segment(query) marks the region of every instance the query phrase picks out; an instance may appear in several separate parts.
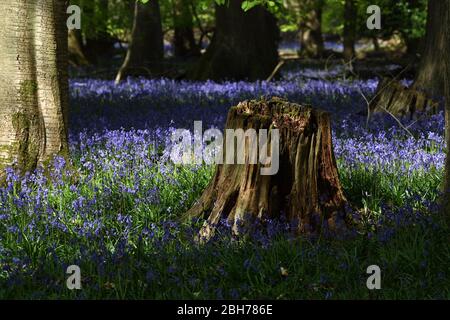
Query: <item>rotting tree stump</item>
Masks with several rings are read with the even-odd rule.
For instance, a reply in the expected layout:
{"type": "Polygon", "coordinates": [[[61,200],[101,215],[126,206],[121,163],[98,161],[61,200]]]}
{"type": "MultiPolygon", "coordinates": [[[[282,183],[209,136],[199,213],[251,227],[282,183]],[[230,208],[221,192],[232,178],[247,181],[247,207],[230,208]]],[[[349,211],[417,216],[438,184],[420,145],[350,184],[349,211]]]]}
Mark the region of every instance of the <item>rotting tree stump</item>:
{"type": "MultiPolygon", "coordinates": [[[[267,168],[268,162],[249,164],[251,142],[247,137],[244,144],[246,149],[244,164],[218,164],[213,178],[200,198],[186,214],[184,218],[207,218],[199,234],[202,240],[208,239],[214,234],[215,226],[224,219],[231,225],[233,234],[241,233],[256,220],[262,222],[284,216],[293,226],[297,233],[315,234],[326,224],[327,230],[339,232],[346,229],[347,215],[345,211],[347,202],[339,178],[333,148],[329,114],[310,107],[292,103],[279,98],[273,98],[269,100],[245,101],[230,109],[225,129],[264,129],[268,130],[267,149],[262,151],[259,144],[259,156],[265,152],[268,156],[275,156],[271,145],[275,143],[273,129],[278,129],[279,144],[279,171],[272,175],[261,175],[261,168],[267,168]]],[[[222,151],[224,160],[228,151],[226,147],[227,141],[225,136],[222,151]]],[[[233,145],[237,145],[237,139],[233,138],[233,145]]],[[[274,158],[272,157],[270,165],[274,164],[274,158]]]]}
{"type": "Polygon", "coordinates": [[[382,112],[388,113],[392,115],[401,117],[408,116],[412,118],[419,113],[426,113],[433,114],[438,112],[439,103],[428,97],[426,93],[417,89],[413,86],[409,88],[403,85],[400,81],[394,79],[384,78],[379,82],[374,98],[369,105],[369,115],[382,112]]]}

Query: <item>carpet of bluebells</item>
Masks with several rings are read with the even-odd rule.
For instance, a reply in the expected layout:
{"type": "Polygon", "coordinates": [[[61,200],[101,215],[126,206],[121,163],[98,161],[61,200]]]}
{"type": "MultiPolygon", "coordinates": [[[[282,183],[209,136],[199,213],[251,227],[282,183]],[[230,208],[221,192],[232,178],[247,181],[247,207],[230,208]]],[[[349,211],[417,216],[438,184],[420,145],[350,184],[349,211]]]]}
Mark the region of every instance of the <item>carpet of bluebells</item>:
{"type": "Polygon", "coordinates": [[[205,82],[199,83],[168,80],[128,80],[117,86],[111,81],[73,78],[70,83],[70,160],[58,157],[50,165],[21,177],[9,168],[6,184],[0,187],[0,298],[35,298],[40,299],[73,298],[83,299],[102,298],[154,299],[179,298],[199,299],[246,298],[298,299],[381,298],[450,298],[450,266],[449,231],[436,212],[444,161],[443,114],[405,119],[403,127],[388,115],[376,116],[367,124],[366,102],[374,93],[378,80],[307,80],[289,71],[283,78],[273,82],[205,82]],[[213,167],[206,165],[180,166],[171,162],[166,152],[172,131],[177,128],[193,129],[193,120],[202,120],[204,127],[223,128],[228,108],[241,100],[277,96],[329,111],[332,115],[334,147],[342,183],[359,225],[343,238],[293,236],[289,223],[282,219],[270,222],[258,232],[240,237],[232,237],[226,225],[221,226],[213,239],[205,245],[193,241],[201,221],[182,224],[178,218],[199,197],[213,173],[213,167]],[[377,264],[382,269],[382,290],[369,291],[366,286],[367,266],[377,264]],[[74,264],[81,267],[82,289],[71,291],[66,288],[66,267],[74,264]]]}

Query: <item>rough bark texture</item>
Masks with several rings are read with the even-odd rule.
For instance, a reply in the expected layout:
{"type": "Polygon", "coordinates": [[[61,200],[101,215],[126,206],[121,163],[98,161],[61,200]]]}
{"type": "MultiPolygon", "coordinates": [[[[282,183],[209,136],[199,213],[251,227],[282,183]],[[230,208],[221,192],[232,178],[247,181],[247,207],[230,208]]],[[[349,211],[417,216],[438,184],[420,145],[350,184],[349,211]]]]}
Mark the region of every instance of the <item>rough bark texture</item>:
{"type": "Polygon", "coordinates": [[[13,0],[0,2],[0,24],[4,30],[0,33],[0,99],[0,173],[7,166],[14,164],[22,171],[32,170],[37,164],[45,161],[55,154],[67,153],[67,134],[66,130],[68,97],[67,62],[67,53],[66,2],[59,0],[13,0]]]}
{"type": "Polygon", "coordinates": [[[370,109],[374,112],[386,109],[390,111],[395,115],[402,115],[421,110],[426,106],[429,110],[433,112],[437,110],[438,101],[444,96],[444,81],[445,69],[442,65],[444,60],[448,59],[448,42],[446,38],[449,32],[449,24],[446,16],[446,9],[448,6],[448,0],[430,0],[428,4],[427,26],[424,50],[415,80],[411,87],[407,88],[401,85],[398,81],[392,80],[382,80],[377,90],[376,98],[371,104],[370,109]]]}
{"type": "Polygon", "coordinates": [[[161,71],[161,63],[164,55],[163,38],[160,9],[158,0],[153,0],[143,4],[137,1],[135,5],[134,18],[131,39],[125,60],[116,77],[116,82],[119,82],[129,76],[153,76],[161,71]]]}
{"type": "Polygon", "coordinates": [[[322,18],[322,12],[323,0],[308,0],[303,2],[300,9],[303,17],[303,21],[300,26],[301,34],[300,38],[301,48],[301,52],[303,56],[310,58],[318,58],[322,56],[324,52],[324,42],[323,42],[321,22],[322,18]]]}
{"type": "Polygon", "coordinates": [[[197,45],[194,35],[193,28],[193,16],[190,8],[190,4],[191,0],[174,0],[173,16],[174,18],[174,53],[175,57],[180,57],[182,58],[196,56],[200,55],[200,49],[197,45]]]}
{"type": "Polygon", "coordinates": [[[412,117],[418,113],[426,112],[433,114],[437,112],[439,108],[439,102],[431,99],[423,92],[415,89],[406,87],[398,81],[393,79],[384,78],[380,82],[376,90],[376,94],[369,107],[370,113],[387,112],[395,116],[410,116],[412,117]]]}
{"type": "MultiPolygon", "coordinates": [[[[311,233],[318,231],[326,221],[331,230],[339,231],[346,228],[344,222],[346,200],[340,183],[333,151],[329,113],[296,104],[277,98],[271,100],[253,101],[245,101],[230,109],[225,128],[232,129],[275,129],[279,129],[279,171],[274,175],[260,175],[261,164],[249,164],[250,150],[246,149],[246,164],[221,164],[217,166],[214,177],[201,197],[191,209],[186,213],[186,217],[209,217],[199,235],[207,239],[214,234],[214,226],[222,219],[226,219],[233,227],[233,233],[239,233],[240,224],[250,223],[254,219],[264,220],[279,217],[284,213],[289,221],[295,222],[298,232],[311,233]]],[[[225,137],[223,153],[226,159],[226,141],[225,137]]],[[[268,144],[273,143],[272,135],[269,134],[268,144]]],[[[252,144],[247,140],[247,148],[252,144]]]]}
{"type": "Polygon", "coordinates": [[[357,9],[355,0],[345,0],[344,17],[344,29],[343,38],[344,52],[343,52],[345,60],[350,60],[354,58],[355,54],[356,29],[357,9]]]}
{"type": "Polygon", "coordinates": [[[445,138],[447,147],[447,151],[445,163],[445,175],[443,189],[443,213],[447,218],[447,222],[450,227],[450,0],[446,0],[446,5],[440,10],[443,10],[444,26],[446,26],[446,45],[443,52],[445,59],[443,59],[444,79],[445,107],[445,118],[446,122],[445,126],[445,138]]]}
{"type": "Polygon", "coordinates": [[[190,78],[201,80],[211,79],[215,80],[232,79],[238,80],[243,79],[255,80],[267,78],[276,66],[278,62],[278,50],[279,32],[275,18],[263,6],[257,6],[246,12],[241,9],[242,0],[230,0],[224,5],[217,5],[215,13],[216,23],[216,29],[211,43],[195,68],[190,73],[190,78]]]}

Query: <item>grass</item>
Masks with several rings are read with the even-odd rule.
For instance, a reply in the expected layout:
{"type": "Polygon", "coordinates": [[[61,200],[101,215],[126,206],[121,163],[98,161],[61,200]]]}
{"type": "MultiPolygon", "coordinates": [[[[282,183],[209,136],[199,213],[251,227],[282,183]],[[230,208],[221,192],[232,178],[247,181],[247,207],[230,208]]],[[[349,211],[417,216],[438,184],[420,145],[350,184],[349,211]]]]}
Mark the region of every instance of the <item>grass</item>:
{"type": "Polygon", "coordinates": [[[120,156],[106,156],[108,168],[93,168],[85,163],[95,164],[74,154],[72,168],[79,168],[75,173],[58,166],[47,179],[43,174],[26,178],[26,182],[12,178],[2,205],[6,215],[0,216],[1,243],[0,298],[77,299],[211,299],[231,298],[248,299],[450,299],[450,230],[424,203],[436,202],[442,172],[438,170],[418,171],[408,175],[401,175],[379,168],[363,166],[347,167],[339,160],[340,175],[347,197],[362,215],[364,227],[351,238],[342,240],[323,238],[293,238],[285,233],[278,233],[269,240],[258,236],[232,240],[227,234],[207,245],[199,245],[192,241],[196,227],[171,223],[198,198],[212,176],[213,168],[209,166],[185,167],[162,164],[155,160],[151,166],[120,156]],[[80,265],[83,289],[72,291],[66,288],[66,267],[72,264],[80,265]],[[366,288],[367,266],[377,264],[382,270],[382,289],[371,291],[366,288]]]}

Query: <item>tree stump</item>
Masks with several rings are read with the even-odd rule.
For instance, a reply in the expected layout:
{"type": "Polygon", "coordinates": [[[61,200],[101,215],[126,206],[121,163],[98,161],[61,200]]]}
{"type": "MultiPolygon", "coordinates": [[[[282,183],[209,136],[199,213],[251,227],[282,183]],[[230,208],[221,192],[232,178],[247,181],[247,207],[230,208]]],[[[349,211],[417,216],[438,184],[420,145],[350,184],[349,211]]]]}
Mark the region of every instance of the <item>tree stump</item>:
{"type": "MultiPolygon", "coordinates": [[[[279,161],[279,171],[272,175],[262,175],[260,170],[268,166],[269,162],[252,164],[249,160],[252,153],[248,147],[252,145],[248,139],[244,137],[245,164],[218,164],[212,180],[200,198],[186,214],[185,218],[203,217],[208,218],[200,232],[201,239],[208,239],[213,235],[215,227],[223,218],[231,225],[234,234],[242,233],[242,226],[249,225],[256,219],[261,222],[283,216],[294,225],[294,229],[300,233],[314,233],[320,230],[324,223],[328,225],[329,229],[338,231],[345,230],[345,208],[347,203],[340,182],[333,150],[329,113],[286,101],[279,98],[273,98],[269,100],[245,101],[230,109],[225,129],[254,129],[259,132],[261,128],[268,130],[267,149],[261,149],[261,142],[259,146],[259,156],[266,154],[272,157],[270,165],[274,165],[274,147],[277,142],[274,138],[274,129],[278,129],[279,161]]],[[[228,150],[225,136],[222,151],[225,160],[228,150]]],[[[233,136],[233,145],[237,142],[233,136]]]]}
{"type": "Polygon", "coordinates": [[[409,88],[405,86],[398,81],[394,79],[383,78],[380,82],[377,88],[375,97],[369,105],[369,109],[370,115],[380,112],[387,112],[394,116],[408,116],[412,117],[419,112],[433,113],[437,113],[439,103],[434,101],[423,92],[418,90],[413,86],[409,88]]]}

